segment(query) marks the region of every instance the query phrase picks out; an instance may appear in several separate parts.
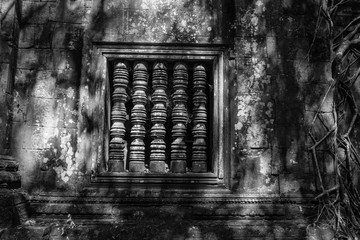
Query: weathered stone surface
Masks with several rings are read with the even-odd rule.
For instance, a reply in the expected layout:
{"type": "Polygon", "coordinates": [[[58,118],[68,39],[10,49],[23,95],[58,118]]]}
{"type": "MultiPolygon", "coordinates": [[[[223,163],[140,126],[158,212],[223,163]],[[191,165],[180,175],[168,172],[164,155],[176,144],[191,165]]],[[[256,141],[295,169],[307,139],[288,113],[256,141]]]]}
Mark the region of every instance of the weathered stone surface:
{"type": "MultiPolygon", "coordinates": [[[[101,29],[101,33],[95,32],[96,36],[96,40],[111,41],[146,42],[177,42],[200,43],[212,42],[217,37],[221,39],[221,36],[215,36],[219,33],[215,33],[215,24],[221,24],[213,20],[217,21],[215,10],[209,3],[203,5],[198,2],[185,3],[181,2],[173,2],[153,3],[145,1],[139,5],[135,4],[130,4],[135,8],[125,8],[126,3],[118,3],[104,4],[98,3],[93,10],[93,15],[98,17],[98,21],[106,28],[101,29]],[[114,24],[119,27],[114,29],[114,24]]],[[[93,30],[97,30],[95,26],[93,30]]]]}
{"type": "MultiPolygon", "coordinates": [[[[6,41],[13,42],[13,46],[14,45],[16,32],[14,32],[15,17],[16,13],[15,8],[15,4],[13,1],[9,0],[5,0],[0,2],[1,18],[1,26],[0,31],[1,29],[0,41],[6,41]]],[[[1,56],[1,52],[0,50],[0,54],[1,56]]]]}
{"type": "Polygon", "coordinates": [[[314,111],[314,112],[318,111],[330,113],[333,111],[334,106],[333,105],[334,103],[333,98],[334,100],[333,94],[334,96],[334,89],[331,84],[307,84],[309,85],[305,85],[306,92],[309,92],[311,88],[311,90],[312,94],[306,94],[305,97],[305,110],[308,111],[314,111]],[[320,97],[320,102],[319,100],[320,97]]]}
{"type": "Polygon", "coordinates": [[[95,226],[77,225],[73,228],[63,220],[50,222],[46,224],[42,223],[39,224],[35,222],[32,227],[31,225],[21,227],[8,229],[2,233],[2,239],[12,240],[25,238],[32,240],[44,238],[64,240],[68,238],[80,240],[91,239],[104,239],[121,238],[134,240],[137,239],[187,239],[191,240],[200,239],[231,239],[244,238],[251,239],[255,236],[264,237],[270,237],[276,239],[296,238],[296,236],[303,236],[306,232],[306,223],[300,221],[296,222],[268,221],[245,220],[241,221],[228,221],[227,225],[209,221],[202,222],[196,221],[172,219],[160,219],[156,218],[148,219],[142,219],[141,216],[137,223],[127,224],[115,223],[95,226]]]}
{"type": "Polygon", "coordinates": [[[23,17],[22,21],[25,23],[39,24],[43,24],[52,19],[54,17],[52,16],[56,14],[56,4],[51,2],[40,2],[28,1],[24,1],[22,8],[23,13],[23,17]]]}
{"type": "Polygon", "coordinates": [[[9,87],[10,83],[9,82],[10,72],[10,68],[9,64],[0,64],[0,106],[1,104],[0,111],[0,153],[1,155],[4,150],[2,150],[8,148],[8,140],[9,140],[7,135],[9,130],[9,118],[11,110],[10,102],[11,98],[8,92],[9,87]]]}
{"type": "MultiPolygon", "coordinates": [[[[215,66],[209,61],[207,75],[218,67],[225,76],[219,80],[232,83],[219,95],[212,78],[209,82],[209,98],[225,97],[224,111],[220,112],[211,104],[207,105],[208,114],[223,114],[224,129],[207,129],[211,133],[225,130],[232,134],[225,137],[223,148],[226,156],[219,160],[224,179],[225,187],[229,192],[216,198],[240,201],[240,196],[251,195],[257,198],[292,197],[300,198],[313,195],[319,188],[319,180],[315,178],[313,160],[307,149],[314,143],[307,134],[312,134],[316,141],[324,137],[324,128],[335,126],[333,112],[334,102],[332,90],[323,98],[331,83],[328,40],[322,27],[318,28],[318,36],[314,38],[317,9],[312,1],[271,1],[265,0],[233,1],[151,1],[147,0],[95,1],[82,0],[70,1],[23,1],[21,25],[18,30],[14,9],[2,20],[1,29],[5,34],[0,37],[0,104],[0,144],[9,139],[11,148],[6,150],[18,156],[23,188],[33,195],[60,196],[76,195],[75,203],[32,203],[33,209],[40,209],[38,213],[61,213],[64,217],[69,210],[82,216],[104,212],[125,225],[70,229],[62,221],[46,225],[7,230],[1,234],[0,238],[25,239],[47,237],[55,239],[74,238],[80,239],[106,237],[137,239],[147,238],[220,239],[225,236],[249,238],[253,237],[286,238],[304,237],[305,223],[274,222],[230,222],[223,225],[212,222],[209,226],[196,223],[192,219],[216,216],[218,220],[247,217],[267,218],[276,217],[277,219],[302,216],[302,205],[276,205],[272,202],[262,207],[258,202],[244,206],[228,204],[168,206],[165,201],[177,201],[184,188],[171,195],[171,186],[159,183],[161,190],[157,193],[159,210],[149,206],[142,208],[114,203],[93,205],[86,203],[87,195],[81,195],[92,183],[99,164],[106,165],[106,143],[104,139],[110,127],[107,113],[113,104],[104,99],[114,89],[107,83],[112,76],[112,58],[95,66],[97,59],[97,41],[113,44],[125,43],[141,43],[159,45],[168,44],[174,47],[191,46],[196,50],[200,43],[212,48],[214,43],[224,43],[224,66],[215,66]],[[14,91],[4,91],[15,76],[14,91]],[[12,125],[12,133],[5,137],[7,127],[12,125]],[[162,216],[165,220],[155,220],[149,216],[162,216]],[[19,30],[19,41],[15,40],[19,30]]],[[[123,187],[132,192],[128,202],[135,205],[147,199],[154,187],[145,182],[134,184],[131,179],[126,184],[102,183],[108,188],[104,193],[96,188],[91,191],[108,199],[123,200],[123,195],[111,192],[123,187]]],[[[333,159],[326,151],[336,151],[330,148],[332,136],[316,149],[321,160],[320,167],[326,187],[333,185],[333,159]]],[[[188,186],[194,191],[203,190],[201,198],[210,193],[195,182],[188,186]]],[[[0,14],[11,1],[0,1],[0,14]]],[[[356,127],[350,134],[354,139],[360,134],[356,127]]],[[[129,110],[125,125],[133,120],[129,110]]],[[[183,141],[191,147],[194,138],[183,141]]],[[[354,94],[358,103],[360,94],[356,89],[354,94]]],[[[161,164],[159,172],[166,172],[165,165],[161,164]]],[[[8,173],[1,175],[5,179],[13,178],[8,173]]],[[[145,122],[145,138],[150,130],[145,122]]],[[[136,44],[122,51],[139,48],[136,44]]],[[[126,102],[130,106],[133,99],[129,98],[126,102]]],[[[187,94],[193,95],[191,85],[187,94]]],[[[186,172],[184,159],[181,168],[186,172]]],[[[186,195],[191,201],[194,195],[186,195]]],[[[169,89],[173,84],[169,78],[169,89]]],[[[173,125],[168,118],[166,124],[173,125]]],[[[152,104],[143,107],[151,109],[152,104]]],[[[357,140],[353,146],[360,146],[357,140]]],[[[354,84],[359,90],[359,82],[354,84]]],[[[166,106],[169,111],[174,106],[166,106]]],[[[140,170],[145,170],[143,163],[140,170]]],[[[340,127],[339,132],[346,131],[340,127]]]]}
{"type": "Polygon", "coordinates": [[[303,175],[302,177],[297,176],[294,174],[280,174],[279,177],[280,195],[284,197],[300,197],[313,196],[317,190],[315,182],[315,176],[311,174],[307,175],[303,175]]]}
{"type": "Polygon", "coordinates": [[[256,194],[261,195],[274,194],[278,194],[279,184],[277,176],[272,176],[271,165],[271,150],[242,150],[236,158],[234,165],[234,169],[236,169],[236,172],[232,179],[235,181],[234,187],[240,192],[246,194],[256,194]]]}
{"type": "Polygon", "coordinates": [[[64,23],[66,24],[56,24],[54,27],[54,31],[52,40],[51,45],[52,48],[65,48],[69,50],[81,50],[82,48],[82,41],[83,29],[81,25],[79,24],[70,24],[64,23]]]}
{"type": "Polygon", "coordinates": [[[0,216],[0,239],[4,239],[3,234],[4,229],[11,227],[15,227],[20,224],[25,222],[28,217],[28,212],[26,204],[28,203],[28,198],[26,194],[22,192],[13,190],[4,189],[0,189],[0,209],[2,213],[0,216]]]}
{"type": "Polygon", "coordinates": [[[9,63],[10,61],[10,55],[12,51],[12,48],[9,46],[7,41],[1,41],[0,39],[0,63],[9,63]]]}

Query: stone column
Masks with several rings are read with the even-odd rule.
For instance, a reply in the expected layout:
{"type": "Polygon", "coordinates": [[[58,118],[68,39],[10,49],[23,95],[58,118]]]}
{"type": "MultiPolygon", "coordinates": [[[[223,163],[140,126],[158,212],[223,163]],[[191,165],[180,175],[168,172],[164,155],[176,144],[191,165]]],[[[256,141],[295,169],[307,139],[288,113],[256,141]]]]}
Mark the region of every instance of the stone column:
{"type": "Polygon", "coordinates": [[[206,72],[205,67],[201,65],[197,65],[194,70],[193,83],[193,88],[195,92],[193,98],[194,107],[193,112],[193,125],[192,132],[194,140],[192,147],[192,172],[207,172],[207,148],[206,144],[207,132],[206,126],[207,122],[207,111],[206,107],[207,97],[205,92],[206,88],[206,72]]]}
{"type": "Polygon", "coordinates": [[[166,166],[165,162],[165,158],[166,144],[164,140],[166,132],[165,126],[164,125],[166,121],[167,115],[166,109],[167,99],[166,90],[168,78],[166,66],[162,63],[158,63],[154,65],[152,81],[152,86],[153,90],[152,101],[154,105],[151,112],[151,120],[153,125],[151,129],[151,136],[153,140],[150,147],[151,148],[150,161],[150,172],[165,172],[166,166]]]}
{"type": "Polygon", "coordinates": [[[125,105],[128,96],[126,91],[129,81],[129,74],[127,65],[123,62],[116,62],[114,70],[114,74],[113,85],[114,89],[112,97],[112,102],[113,104],[111,114],[111,121],[110,136],[111,138],[109,146],[109,159],[108,168],[110,172],[122,172],[125,170],[124,157],[124,149],[125,145],[124,138],[126,130],[124,124],[126,120],[126,109],[125,105]]]}
{"type": "Polygon", "coordinates": [[[149,77],[147,68],[145,63],[139,63],[136,64],[134,68],[133,79],[133,91],[132,98],[134,106],[131,111],[131,121],[132,125],[131,132],[131,136],[133,140],[130,146],[129,169],[130,172],[143,172],[145,169],[145,147],[144,140],[146,131],[145,130],[145,126],[147,114],[145,106],[147,102],[147,91],[148,79],[149,77]]]}
{"type": "Polygon", "coordinates": [[[172,133],[173,141],[171,145],[171,157],[170,170],[174,173],[185,173],[186,171],[187,148],[186,145],[185,140],[187,129],[188,116],[187,107],[187,102],[188,96],[186,92],[188,84],[188,70],[186,66],[182,63],[177,63],[174,68],[173,85],[174,92],[172,96],[172,100],[174,104],[174,107],[172,113],[172,118],[173,126],[172,133]]]}

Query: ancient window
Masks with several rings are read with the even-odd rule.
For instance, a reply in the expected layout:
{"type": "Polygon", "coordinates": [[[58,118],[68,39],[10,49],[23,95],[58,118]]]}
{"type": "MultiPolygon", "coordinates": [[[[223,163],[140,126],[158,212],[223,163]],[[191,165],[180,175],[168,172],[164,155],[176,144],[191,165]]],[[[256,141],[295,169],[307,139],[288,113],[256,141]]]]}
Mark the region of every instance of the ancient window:
{"type": "Polygon", "coordinates": [[[110,87],[111,91],[110,134],[108,168],[109,172],[142,172],[146,171],[157,173],[184,173],[188,172],[203,173],[211,171],[211,139],[209,125],[211,113],[209,115],[212,83],[211,78],[211,66],[205,62],[163,61],[128,61],[124,59],[113,61],[110,87]]]}
{"type": "Polygon", "coordinates": [[[223,53],[221,49],[159,46],[99,46],[98,50],[106,71],[103,83],[105,91],[104,98],[105,111],[104,118],[104,143],[102,147],[102,160],[98,162],[101,166],[96,175],[95,181],[109,181],[109,179],[122,182],[196,182],[217,183],[224,176],[224,135],[223,128],[224,106],[223,53]]]}

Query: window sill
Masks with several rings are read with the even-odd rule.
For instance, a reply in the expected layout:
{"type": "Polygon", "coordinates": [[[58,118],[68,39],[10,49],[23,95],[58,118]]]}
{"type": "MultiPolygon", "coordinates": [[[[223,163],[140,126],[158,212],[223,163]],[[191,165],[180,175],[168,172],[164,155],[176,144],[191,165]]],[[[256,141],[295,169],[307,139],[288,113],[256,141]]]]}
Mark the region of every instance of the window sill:
{"type": "Polygon", "coordinates": [[[222,180],[218,178],[216,174],[212,173],[183,173],[179,174],[173,173],[135,173],[127,172],[115,173],[107,172],[105,173],[101,173],[97,175],[92,177],[92,182],[97,183],[128,183],[151,184],[161,183],[162,184],[196,184],[217,185],[221,184],[222,180]]]}

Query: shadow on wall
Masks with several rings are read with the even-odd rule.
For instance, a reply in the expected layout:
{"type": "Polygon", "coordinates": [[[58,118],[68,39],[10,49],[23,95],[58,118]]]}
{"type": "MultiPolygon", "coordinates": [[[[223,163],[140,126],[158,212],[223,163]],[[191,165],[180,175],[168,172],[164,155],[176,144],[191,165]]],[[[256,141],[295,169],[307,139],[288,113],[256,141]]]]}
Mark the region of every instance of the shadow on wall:
{"type": "Polygon", "coordinates": [[[253,175],[263,179],[266,188],[272,188],[271,192],[285,196],[300,196],[313,193],[312,165],[307,156],[306,141],[306,121],[308,117],[306,103],[310,94],[315,102],[317,97],[308,90],[309,72],[314,72],[306,57],[312,38],[304,33],[313,33],[313,29],[306,25],[305,19],[313,19],[317,17],[311,9],[312,3],[291,1],[277,2],[248,1],[241,4],[236,18],[235,27],[238,25],[236,42],[239,46],[236,55],[237,79],[234,85],[239,87],[232,89],[234,95],[231,99],[238,98],[238,106],[233,107],[237,115],[233,113],[233,121],[236,125],[237,132],[235,143],[237,147],[235,155],[235,168],[237,172],[234,177],[233,190],[248,188],[262,187],[262,185],[253,181],[253,175]]]}
{"type": "Polygon", "coordinates": [[[53,190],[57,188],[61,191],[66,191],[68,187],[64,184],[59,184],[59,175],[67,171],[74,163],[74,158],[68,157],[75,155],[77,145],[76,132],[76,127],[78,111],[79,87],[81,72],[82,32],[76,32],[81,40],[75,39],[68,32],[64,32],[64,27],[71,24],[61,22],[68,11],[67,5],[68,1],[61,1],[57,3],[24,2],[22,17],[19,27],[20,31],[17,68],[15,73],[14,98],[12,117],[13,131],[12,148],[19,161],[23,172],[22,185],[30,193],[53,190]],[[49,17],[51,6],[56,6],[56,16],[49,17]],[[60,38],[59,32],[63,33],[60,38]]]}
{"type": "MultiPolygon", "coordinates": [[[[276,222],[276,218],[285,216],[275,216],[273,202],[266,204],[262,207],[256,204],[251,205],[252,211],[256,214],[249,218],[247,209],[251,207],[242,201],[234,204],[228,202],[226,197],[218,201],[203,202],[207,194],[191,195],[187,201],[177,196],[171,186],[161,185],[156,188],[152,186],[147,189],[140,189],[135,185],[130,184],[127,188],[120,191],[118,185],[105,184],[88,193],[85,187],[63,214],[72,213],[75,223],[85,216],[94,219],[102,217],[111,221],[110,225],[87,228],[83,226],[74,229],[70,229],[64,234],[61,230],[64,224],[48,226],[44,232],[44,238],[51,236],[66,236],[81,239],[117,238],[136,239],[232,239],[239,235],[250,236],[267,236],[272,237],[299,236],[304,234],[304,226],[297,232],[290,233],[285,224],[276,222]],[[242,212],[237,210],[234,206],[246,209],[242,212]],[[146,198],[147,194],[159,197],[146,198]],[[101,195],[102,203],[96,203],[101,195]],[[105,215],[95,214],[104,211],[105,215]],[[133,192],[138,192],[136,196],[132,196],[133,192]],[[273,212],[273,216],[267,214],[273,212]]],[[[278,111],[272,140],[273,150],[278,152],[280,162],[271,164],[279,166],[278,170],[272,173],[278,180],[278,193],[283,194],[279,180],[279,176],[295,175],[292,185],[300,186],[304,183],[297,182],[309,175],[303,175],[302,164],[304,160],[305,143],[303,137],[305,132],[303,126],[304,110],[302,94],[302,88],[297,77],[298,72],[294,63],[301,54],[289,55],[289,49],[296,49],[301,47],[290,45],[296,42],[294,37],[281,35],[282,29],[277,29],[273,37],[279,40],[277,47],[280,57],[274,58],[269,58],[270,64],[273,68],[271,75],[275,76],[273,100],[278,111]],[[289,155],[296,157],[292,160],[298,164],[290,164],[288,159],[289,155]]],[[[27,182],[29,192],[36,191],[40,185],[44,184],[43,193],[50,196],[54,190],[66,193],[68,187],[59,185],[59,179],[58,172],[65,172],[70,165],[65,161],[61,161],[61,155],[63,151],[62,140],[56,136],[48,141],[55,147],[46,150],[41,157],[47,161],[36,164],[36,169],[26,172],[33,177],[27,182]]],[[[89,28],[84,35],[84,47],[85,57],[91,59],[90,49],[91,41],[106,35],[105,27],[113,21],[115,15],[110,15],[105,12],[105,1],[101,0],[96,8],[98,12],[94,13],[89,24],[89,28]]],[[[22,98],[26,99],[34,92],[37,76],[44,66],[40,62],[32,62],[31,67],[23,82],[15,82],[15,89],[22,98]]],[[[163,36],[162,42],[180,42],[184,41],[194,43],[199,39],[195,29],[182,34],[182,24],[180,15],[163,36]]],[[[245,178],[250,179],[260,175],[261,170],[259,164],[253,162],[246,165],[241,165],[240,155],[236,155],[235,160],[238,164],[235,169],[240,169],[239,174],[235,176],[232,190],[236,195],[245,178]]],[[[101,83],[93,76],[79,81],[81,68],[81,75],[85,78],[87,70],[86,60],[79,61],[80,52],[76,52],[75,69],[79,70],[75,86],[75,93],[79,93],[79,82],[86,84],[90,98],[96,96],[96,90],[101,83]]],[[[79,111],[84,123],[78,131],[89,136],[93,132],[99,132],[100,120],[81,106],[74,109],[79,111]]],[[[284,9],[271,2],[265,4],[266,9],[270,9],[270,15],[265,15],[267,21],[272,24],[275,16],[280,16],[285,13],[278,9],[284,9]]],[[[216,26],[211,25],[213,29],[206,29],[210,42],[214,40],[216,26]]],[[[60,79],[55,69],[51,76],[62,82],[56,86],[66,86],[66,79],[60,79]]],[[[36,116],[37,109],[32,109],[30,103],[25,115],[36,116]]],[[[76,135],[70,138],[73,152],[77,152],[76,145],[77,140],[76,135]]],[[[245,1],[243,8],[248,9],[254,8],[255,1],[245,1]]],[[[75,178],[68,181],[68,185],[74,184],[77,188],[80,184],[75,178]]],[[[16,127],[14,136],[21,136],[23,129],[16,127]]],[[[281,23],[278,18],[273,25],[280,28],[281,23]]],[[[298,196],[302,196],[302,187],[297,188],[298,196]]],[[[141,35],[145,32],[134,33],[132,37],[141,35]]],[[[231,2],[231,8],[235,10],[235,4],[231,2]]],[[[66,10],[61,3],[59,8],[66,10]]],[[[53,111],[58,109],[55,104],[53,111]]],[[[87,174],[85,169],[81,174],[87,174]]],[[[190,0],[184,4],[190,4],[190,0]]]]}

